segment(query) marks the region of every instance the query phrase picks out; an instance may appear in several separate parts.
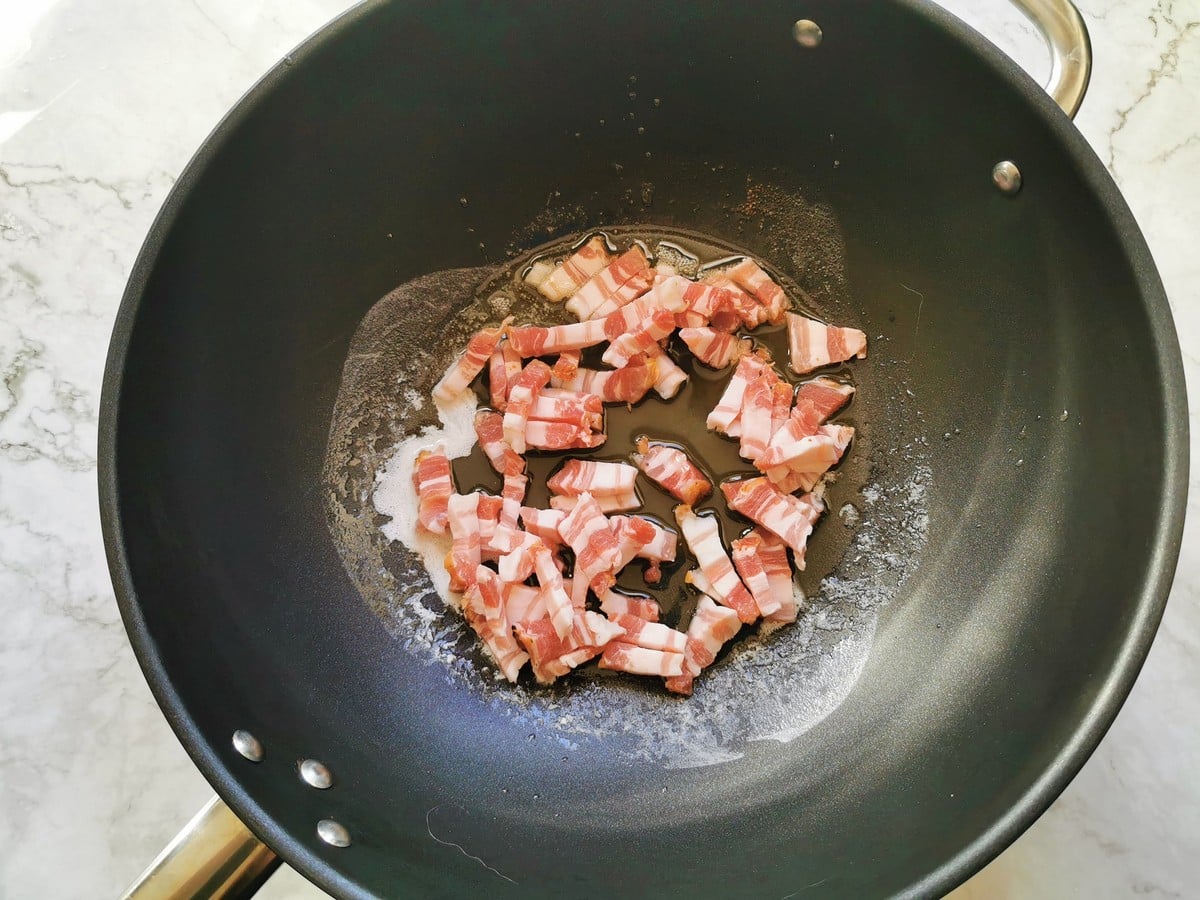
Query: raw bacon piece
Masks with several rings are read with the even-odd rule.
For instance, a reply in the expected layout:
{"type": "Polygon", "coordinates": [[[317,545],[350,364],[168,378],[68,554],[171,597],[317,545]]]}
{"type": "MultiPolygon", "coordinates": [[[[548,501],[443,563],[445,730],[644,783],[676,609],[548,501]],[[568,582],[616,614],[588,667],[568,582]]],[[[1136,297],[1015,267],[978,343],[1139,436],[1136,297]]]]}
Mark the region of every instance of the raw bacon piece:
{"type": "Polygon", "coordinates": [[[790,622],[795,621],[798,611],[792,572],[787,555],[787,546],[777,537],[764,529],[754,528],[745,539],[758,538],[757,552],[766,572],[773,596],[779,605],[779,609],[767,617],[769,621],[782,622],[790,622]]]}
{"type": "Polygon", "coordinates": [[[501,588],[506,618],[513,625],[520,621],[543,618],[547,615],[543,595],[542,588],[519,583],[504,582],[501,578],[501,588]]]}
{"type": "Polygon", "coordinates": [[[612,570],[619,554],[617,541],[611,530],[607,519],[590,493],[583,492],[575,506],[560,523],[559,532],[565,543],[576,553],[576,577],[582,575],[597,594],[610,587],[615,581],[612,570]]]}
{"type": "Polygon", "coordinates": [[[615,641],[605,646],[598,664],[600,668],[635,674],[665,677],[669,678],[678,677],[683,673],[684,653],[668,652],[643,648],[632,644],[615,641]]]}
{"type": "Polygon", "coordinates": [[[662,443],[652,443],[644,436],[637,441],[637,452],[632,455],[633,461],[642,472],[664,490],[687,505],[693,506],[701,499],[711,493],[712,485],[682,450],[662,443]]]}
{"type": "Polygon", "coordinates": [[[554,422],[562,422],[593,430],[601,430],[603,426],[603,403],[598,395],[547,387],[540,390],[531,410],[530,419],[554,422]]]}
{"type": "Polygon", "coordinates": [[[551,509],[536,509],[528,507],[522,507],[520,511],[520,517],[526,531],[541,539],[552,549],[561,544],[562,540],[558,528],[565,515],[562,511],[551,509]]]}
{"type": "Polygon", "coordinates": [[[796,418],[789,418],[788,423],[775,434],[766,450],[756,461],[756,467],[763,471],[769,471],[778,467],[785,467],[793,471],[821,475],[840,460],[855,433],[851,426],[823,425],[818,428],[816,434],[800,436],[796,418]]]}
{"type": "Polygon", "coordinates": [[[552,369],[552,379],[556,381],[569,381],[574,378],[580,364],[582,353],[579,349],[563,350],[558,356],[552,369]]]}
{"type": "Polygon", "coordinates": [[[742,357],[717,405],[708,416],[706,422],[708,428],[729,434],[729,429],[740,415],[745,390],[749,383],[762,372],[767,364],[755,354],[749,354],[742,357]]]}
{"type": "Polygon", "coordinates": [[[606,441],[607,435],[603,432],[595,432],[590,429],[563,422],[550,422],[531,419],[525,424],[525,441],[528,449],[551,450],[576,449],[590,449],[600,446],[606,441]]]}
{"type": "Polygon", "coordinates": [[[779,611],[781,605],[775,596],[760,550],[761,538],[752,532],[744,538],[732,541],[732,555],[735,568],[753,597],[762,617],[770,617],[779,611]]]}
{"type": "Polygon", "coordinates": [[[519,473],[525,470],[525,460],[510,447],[504,437],[503,416],[499,413],[488,410],[478,410],[475,416],[474,424],[478,442],[494,470],[499,474],[519,473]]]}
{"type": "Polygon", "coordinates": [[[649,561],[643,576],[646,583],[655,584],[661,579],[661,569],[658,563],[675,561],[677,539],[675,534],[640,516],[610,516],[610,526],[618,540],[619,554],[614,570],[619,571],[633,559],[639,557],[649,561]]]}
{"type": "Polygon", "coordinates": [[[557,267],[548,273],[541,269],[535,277],[533,269],[525,278],[546,276],[534,285],[539,292],[552,301],[560,301],[574,293],[593,276],[608,264],[609,256],[605,239],[599,234],[589,239],[557,267]]]}
{"type": "Polygon", "coordinates": [[[685,344],[700,361],[711,368],[719,369],[728,366],[738,355],[747,351],[750,345],[748,340],[739,338],[733,334],[720,332],[710,327],[685,327],[680,329],[679,335],[685,344]]]}
{"type": "Polygon", "coordinates": [[[696,282],[688,282],[683,292],[684,309],[677,313],[676,321],[679,326],[689,328],[708,327],[718,332],[733,332],[742,322],[734,307],[734,296],[732,292],[716,285],[696,282]]]}
{"type": "Polygon", "coordinates": [[[520,373],[522,366],[521,358],[507,340],[502,340],[492,353],[489,362],[489,393],[492,407],[500,412],[505,412],[508,394],[511,384],[520,373]]]}
{"type": "Polygon", "coordinates": [[[579,368],[570,379],[552,378],[551,383],[558,388],[565,388],[599,395],[604,402],[622,402],[630,404],[638,402],[656,383],[658,376],[658,364],[655,358],[633,357],[624,368],[608,371],[579,368]]]}
{"type": "Polygon", "coordinates": [[[623,367],[634,355],[650,353],[652,348],[659,349],[658,342],[671,334],[675,330],[674,314],[664,309],[656,309],[631,331],[617,337],[603,353],[602,359],[605,363],[615,367],[623,367]]]}
{"type": "Polygon", "coordinates": [[[754,260],[747,258],[726,273],[735,283],[755,297],[766,309],[766,321],[776,324],[782,322],[788,302],[783,290],[754,260]]]}
{"type": "Polygon", "coordinates": [[[494,495],[479,493],[477,512],[479,523],[479,538],[481,559],[485,561],[498,559],[499,555],[495,541],[503,503],[502,498],[494,495]]]}
{"type": "Polygon", "coordinates": [[[694,680],[704,668],[711,665],[723,645],[737,634],[742,624],[734,611],[718,606],[709,596],[703,596],[698,603],[687,632],[687,641],[684,656],[684,668],[680,676],[668,679],[664,685],[670,691],[687,696],[691,696],[694,680]]]}
{"type": "Polygon", "coordinates": [[[782,427],[786,424],[791,410],[793,394],[793,388],[788,382],[778,381],[772,389],[771,434],[772,436],[782,427]]]}
{"type": "Polygon", "coordinates": [[[543,542],[535,536],[527,532],[518,532],[518,540],[509,551],[500,555],[498,559],[498,570],[501,580],[506,583],[522,582],[532,575],[534,570],[534,548],[543,542]]]}
{"type": "Polygon", "coordinates": [[[854,357],[865,358],[867,354],[867,339],[865,333],[856,329],[830,326],[789,311],[786,315],[789,341],[789,365],[796,374],[804,374],[826,365],[845,361],[854,357]]]}
{"type": "Polygon", "coordinates": [[[657,622],[659,618],[659,604],[651,598],[646,596],[633,596],[618,592],[610,588],[600,595],[600,608],[609,618],[614,620],[621,615],[635,616],[650,622],[657,622]]]}
{"type": "Polygon", "coordinates": [[[721,543],[717,520],[712,517],[695,515],[690,506],[682,505],[675,509],[676,518],[686,542],[696,557],[701,570],[716,592],[716,599],[724,605],[733,608],[743,622],[752,623],[759,617],[758,608],[753,598],[743,585],[721,543]]]}
{"type": "Polygon", "coordinates": [[[634,245],[631,249],[610,262],[605,268],[590,278],[565,305],[579,320],[602,317],[644,293],[651,287],[652,277],[645,255],[640,246],[634,245]]]}
{"type": "Polygon", "coordinates": [[[418,524],[431,534],[446,534],[448,519],[448,499],[454,491],[454,486],[450,462],[445,453],[444,448],[439,445],[436,449],[418,452],[413,472],[413,483],[418,495],[418,524]]]}
{"type": "Polygon", "coordinates": [[[855,387],[826,378],[818,378],[800,385],[795,398],[795,407],[791,415],[798,423],[801,435],[815,434],[819,426],[846,405],[854,393],[855,387]]]}
{"type": "Polygon", "coordinates": [[[576,496],[589,492],[593,497],[626,493],[634,490],[638,469],[625,463],[575,459],[568,459],[564,464],[546,483],[550,491],[559,495],[576,496]]]}
{"type": "Polygon", "coordinates": [[[500,511],[496,528],[489,543],[491,548],[498,553],[507,553],[520,544],[521,536],[517,527],[528,480],[523,473],[509,473],[504,476],[500,511]]]}
{"type": "Polygon", "coordinates": [[[686,641],[685,634],[660,623],[654,623],[633,615],[619,615],[613,620],[625,630],[625,634],[618,640],[622,643],[632,644],[647,649],[681,654],[685,651],[686,641]]]}
{"type": "Polygon", "coordinates": [[[521,622],[516,625],[517,637],[530,654],[533,671],[539,683],[549,684],[575,667],[600,654],[603,647],[624,633],[619,626],[597,613],[587,611],[573,618],[571,629],[565,638],[555,631],[549,619],[521,622]]]}
{"type": "Polygon", "coordinates": [[[631,330],[650,314],[650,307],[640,298],[602,318],[548,327],[534,326],[515,327],[508,330],[508,340],[523,358],[585,348],[606,341],[610,341],[631,330]]]}
{"type": "Polygon", "coordinates": [[[687,373],[675,363],[671,356],[660,347],[654,346],[648,351],[647,356],[653,358],[657,368],[657,374],[654,384],[654,390],[661,398],[669,400],[675,396],[688,379],[687,373]]]}
{"type": "Polygon", "coordinates": [[[475,334],[469,341],[465,351],[449,368],[432,392],[436,402],[447,403],[466,390],[473,380],[488,363],[490,357],[512,319],[505,319],[499,327],[483,329],[475,334]]]}
{"type": "Polygon", "coordinates": [[[452,549],[445,559],[445,566],[450,575],[450,590],[461,593],[475,580],[477,569],[481,561],[480,519],[478,513],[480,494],[473,492],[467,495],[453,494],[448,498],[448,525],[452,540],[452,549]]]}
{"type": "Polygon", "coordinates": [[[565,638],[570,632],[574,615],[574,609],[570,597],[566,592],[562,576],[554,562],[552,554],[544,543],[538,542],[530,550],[539,584],[544,590],[544,599],[552,625],[559,638],[565,638]]]}
{"type": "Polygon", "coordinates": [[[551,375],[549,367],[539,360],[532,360],[513,382],[509,395],[508,406],[503,417],[503,438],[516,454],[523,454],[526,449],[526,425],[538,392],[549,382],[551,375]]]}
{"type": "Polygon", "coordinates": [[[702,277],[705,282],[727,292],[729,302],[735,314],[742,324],[749,329],[755,328],[767,319],[767,312],[761,303],[753,296],[734,283],[725,272],[710,272],[702,277]]]}
{"type": "Polygon", "coordinates": [[[476,582],[468,588],[463,601],[464,616],[480,638],[499,669],[508,681],[515,683],[522,667],[530,658],[513,636],[511,624],[506,615],[501,583],[496,573],[482,565],[477,568],[476,582]]]}
{"type": "Polygon", "coordinates": [[[764,368],[760,375],[749,383],[744,392],[740,418],[741,424],[739,453],[744,459],[756,460],[765,452],[772,438],[771,426],[774,407],[774,398],[773,389],[778,380],[772,368],[764,368]]]}
{"type": "Polygon", "coordinates": [[[805,567],[804,557],[807,539],[824,509],[823,501],[811,494],[798,497],[780,492],[765,476],[745,480],[724,482],[721,486],[730,507],[780,537],[795,553],[796,568],[803,571],[805,567]]]}
{"type": "MultiPolygon", "coordinates": [[[[595,498],[595,501],[603,513],[630,511],[641,506],[641,501],[635,491],[630,491],[621,494],[601,495],[595,498]]],[[[579,496],[553,495],[549,501],[552,508],[566,513],[574,509],[578,505],[579,496]]]]}

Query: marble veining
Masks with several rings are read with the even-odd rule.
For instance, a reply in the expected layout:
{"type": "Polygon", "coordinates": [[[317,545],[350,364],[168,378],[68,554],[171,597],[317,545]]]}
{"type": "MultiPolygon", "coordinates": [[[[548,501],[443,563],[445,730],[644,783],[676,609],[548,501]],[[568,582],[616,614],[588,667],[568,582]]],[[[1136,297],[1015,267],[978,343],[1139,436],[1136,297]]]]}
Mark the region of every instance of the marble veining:
{"type": "MultiPolygon", "coordinates": [[[[109,0],[25,0],[0,4],[0,609],[0,898],[110,896],[122,889],[211,792],[180,748],[151,697],[125,638],[105,568],[96,504],[95,449],[99,388],[109,332],[133,259],[166,193],[198,144],[246,88],[288,50],[347,5],[341,0],[109,0]]],[[[1001,857],[953,895],[961,898],[1194,897],[1200,869],[1200,486],[1193,473],[1183,554],[1163,626],[1132,695],[1100,748],[1054,806],[1001,857]]],[[[1200,1],[1088,0],[1080,5],[1091,31],[1096,67],[1077,125],[1119,183],[1155,254],[1179,329],[1191,396],[1200,396],[1200,73],[1200,1]]],[[[990,38],[1041,81],[1049,64],[1037,33],[1013,8],[998,0],[946,0],[944,5],[990,38]]],[[[262,891],[267,898],[320,897],[321,892],[285,867],[262,891]]],[[[1194,449],[1200,439],[1199,402],[1190,409],[1194,449]]]]}

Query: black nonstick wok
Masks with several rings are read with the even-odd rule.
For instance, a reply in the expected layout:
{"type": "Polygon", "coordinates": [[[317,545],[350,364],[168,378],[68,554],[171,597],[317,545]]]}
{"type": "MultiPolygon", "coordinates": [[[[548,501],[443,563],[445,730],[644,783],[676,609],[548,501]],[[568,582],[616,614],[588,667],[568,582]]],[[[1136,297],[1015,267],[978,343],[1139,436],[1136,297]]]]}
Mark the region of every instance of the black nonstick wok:
{"type": "MultiPolygon", "coordinates": [[[[143,668],[165,714],[223,800],[276,853],[335,895],[930,896],[953,887],[1006,847],[1056,797],[1092,751],[1127,695],[1159,623],[1179,547],[1187,480],[1185,393],[1179,351],[1163,290],[1142,236],[1109,176],[1059,107],[993,47],[936,7],[914,2],[497,4],[467,2],[364,4],[292,53],[228,116],[185,171],[157,220],[134,270],[114,330],[105,378],[99,456],[105,538],[117,597],[143,668]],[[725,762],[680,769],[629,752],[630,734],[603,733],[566,740],[545,720],[514,715],[495,687],[415,652],[360,595],[333,538],[323,471],[332,414],[354,330],[372,305],[399,283],[447,269],[503,266],[508,255],[573,233],[644,222],[709,235],[762,257],[842,323],[864,328],[872,338],[871,359],[861,363],[863,414],[880,409],[872,424],[870,464],[881,493],[905,484],[905,466],[925,465],[923,538],[881,610],[861,673],[840,703],[804,733],[787,740],[738,741],[725,762]],[[763,196],[798,198],[836,241],[800,243],[816,219],[768,219],[763,196]]],[[[1072,113],[1086,83],[1086,37],[1064,69],[1059,95],[1072,113]]],[[[431,311],[412,299],[410,345],[439,338],[431,311]]],[[[622,705],[626,688],[599,685],[622,705]]]]}

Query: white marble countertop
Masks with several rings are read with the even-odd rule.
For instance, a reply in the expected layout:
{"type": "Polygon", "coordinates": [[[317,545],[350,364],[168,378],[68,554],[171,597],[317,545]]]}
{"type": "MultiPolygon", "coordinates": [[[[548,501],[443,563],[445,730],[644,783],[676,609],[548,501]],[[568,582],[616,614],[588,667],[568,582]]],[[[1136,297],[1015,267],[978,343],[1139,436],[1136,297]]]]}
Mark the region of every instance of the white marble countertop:
{"type": "MultiPolygon", "coordinates": [[[[96,501],[95,446],[99,389],[109,332],[129,270],[149,224],[178,173],[220,117],[270,64],[347,5],[338,0],[0,0],[0,613],[0,897],[102,897],[117,894],[211,793],[181,749],[149,693],[121,626],[104,561],[96,501]]],[[[1194,897],[1200,886],[1200,481],[1194,472],[1183,554],[1163,626],[1131,696],[1099,749],[1053,807],[1003,855],[956,894],[959,898],[1194,897]]],[[[1200,0],[1086,0],[1082,4],[1096,54],[1092,85],[1076,123],[1119,182],[1156,258],[1179,327],[1192,403],[1193,449],[1200,438],[1200,101],[1200,0]]],[[[1003,47],[1039,79],[1048,69],[1045,53],[1032,29],[1003,0],[956,0],[945,4],[1003,47]]],[[[323,894],[285,867],[260,897],[317,897],[323,894]]]]}

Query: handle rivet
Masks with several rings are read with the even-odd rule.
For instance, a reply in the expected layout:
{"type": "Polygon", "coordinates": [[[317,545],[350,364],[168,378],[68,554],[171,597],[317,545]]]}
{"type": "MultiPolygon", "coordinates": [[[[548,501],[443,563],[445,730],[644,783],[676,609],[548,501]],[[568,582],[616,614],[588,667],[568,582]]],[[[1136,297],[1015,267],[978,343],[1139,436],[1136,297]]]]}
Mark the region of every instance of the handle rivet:
{"type": "Polygon", "coordinates": [[[248,731],[239,729],[232,734],[232,744],[235,750],[243,757],[252,762],[261,762],[264,756],[264,749],[261,741],[248,731]]]}
{"type": "Polygon", "coordinates": [[[1003,160],[994,166],[992,172],[992,181],[1000,191],[1010,196],[1018,193],[1022,186],[1022,174],[1013,161],[1003,160]]]}
{"type": "Polygon", "coordinates": [[[333,778],[332,773],[326,765],[314,759],[305,759],[299,763],[299,773],[302,780],[310,786],[319,789],[329,789],[333,784],[333,778]]]}
{"type": "Polygon", "coordinates": [[[351,843],[351,838],[349,832],[343,825],[332,819],[323,819],[318,822],[317,829],[317,834],[320,839],[327,844],[336,847],[348,847],[351,843]]]}
{"type": "Polygon", "coordinates": [[[802,19],[795,22],[792,29],[793,37],[800,46],[807,48],[815,48],[821,43],[823,35],[821,28],[812,20],[802,19]]]}

